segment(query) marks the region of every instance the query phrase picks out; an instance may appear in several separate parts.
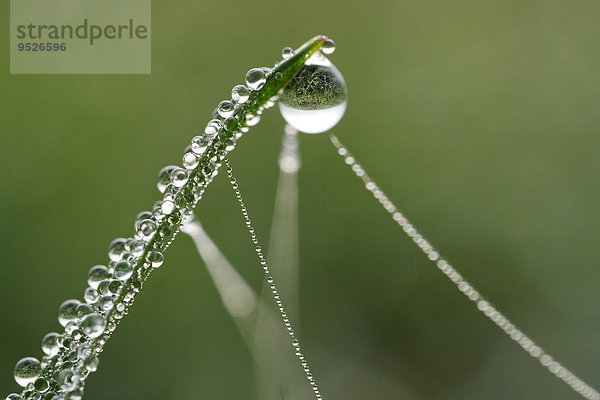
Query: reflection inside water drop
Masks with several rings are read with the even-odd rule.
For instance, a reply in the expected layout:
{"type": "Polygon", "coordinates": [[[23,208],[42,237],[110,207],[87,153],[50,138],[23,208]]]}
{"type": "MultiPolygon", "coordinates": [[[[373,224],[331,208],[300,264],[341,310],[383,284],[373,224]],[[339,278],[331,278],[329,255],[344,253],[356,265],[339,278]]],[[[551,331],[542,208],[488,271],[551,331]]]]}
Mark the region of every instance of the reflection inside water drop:
{"type": "Polygon", "coordinates": [[[280,102],[280,111],[286,122],[302,132],[314,134],[315,133],[321,133],[329,130],[335,126],[341,119],[345,112],[347,103],[345,102],[336,106],[320,110],[304,110],[290,107],[280,102]]]}
{"type": "Polygon", "coordinates": [[[281,92],[279,107],[286,122],[298,130],[305,133],[320,133],[330,130],[339,122],[345,113],[347,102],[347,88],[343,77],[339,71],[322,53],[318,52],[308,60],[301,70],[281,92]]]}

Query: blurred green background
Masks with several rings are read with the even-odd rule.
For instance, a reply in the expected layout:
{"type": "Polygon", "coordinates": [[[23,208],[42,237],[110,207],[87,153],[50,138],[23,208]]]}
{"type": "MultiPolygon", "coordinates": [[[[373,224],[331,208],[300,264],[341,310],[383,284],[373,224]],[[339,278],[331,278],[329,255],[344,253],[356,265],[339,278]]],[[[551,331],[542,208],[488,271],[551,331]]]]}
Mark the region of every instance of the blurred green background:
{"type": "MultiPolygon", "coordinates": [[[[203,1],[153,2],[152,75],[9,76],[7,46],[3,46],[0,81],[0,167],[2,183],[0,209],[0,389],[6,395],[17,388],[11,376],[15,362],[26,355],[41,357],[40,340],[46,332],[58,329],[56,310],[64,299],[82,296],[88,267],[106,261],[106,248],[113,238],[131,234],[133,217],[160,197],[154,185],[159,168],[177,162],[190,138],[203,128],[213,109],[252,66],[272,65],[285,45],[297,46],[318,33],[334,38],[338,50],[330,57],[346,77],[350,99],[347,114],[335,131],[383,188],[441,252],[501,310],[559,360],[593,386],[600,386],[598,238],[600,234],[600,139],[600,3],[594,0],[322,1],[285,2],[277,1],[203,1]]],[[[579,398],[523,352],[486,319],[428,262],[371,198],[331,148],[326,135],[302,135],[303,167],[300,172],[301,339],[326,399],[575,399],[579,398]]],[[[100,369],[87,382],[86,399],[255,399],[252,361],[189,239],[181,235],[166,255],[166,266],[156,272],[102,355],[100,369]]],[[[276,161],[284,121],[274,108],[231,156],[259,233],[267,241],[277,179],[276,161]]],[[[227,181],[220,174],[197,209],[207,230],[244,276],[258,289],[262,277],[227,181]]],[[[8,2],[1,3],[0,11],[8,21],[8,2]]],[[[2,30],[2,43],[8,43],[8,29],[2,30]]]]}

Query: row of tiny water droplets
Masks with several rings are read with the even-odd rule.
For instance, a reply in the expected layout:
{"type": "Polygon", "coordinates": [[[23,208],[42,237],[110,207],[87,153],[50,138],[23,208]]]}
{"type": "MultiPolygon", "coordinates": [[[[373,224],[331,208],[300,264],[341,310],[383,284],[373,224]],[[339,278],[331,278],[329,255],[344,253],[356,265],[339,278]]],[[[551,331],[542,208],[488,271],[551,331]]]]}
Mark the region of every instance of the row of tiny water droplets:
{"type": "Polygon", "coordinates": [[[367,173],[365,169],[359,164],[355,158],[333,133],[329,139],[346,164],[350,167],[356,176],[361,179],[365,187],[386,211],[390,214],[392,218],[421,250],[430,261],[434,262],[438,269],[453,282],[456,287],[472,302],[476,305],[478,310],[493,322],[507,335],[532,357],[538,360],[540,364],[555,376],[563,381],[575,391],[588,400],[600,400],[600,393],[586,383],[571,371],[557,361],[516,326],[479,293],[470,283],[466,281],[456,269],[438,253],[432,245],[423,237],[412,223],[407,219],[367,173]]]}
{"type": "Polygon", "coordinates": [[[283,322],[284,326],[287,331],[290,338],[294,353],[299,360],[304,371],[306,377],[317,400],[323,400],[322,395],[305,356],[302,352],[300,344],[288,315],[282,299],[263,252],[247,208],[243,199],[237,180],[233,174],[233,170],[228,160],[229,159],[225,159],[227,170],[227,174],[239,204],[246,227],[250,235],[251,241],[255,247],[256,253],[270,289],[283,322]]]}
{"type": "MultiPolygon", "coordinates": [[[[42,340],[42,350],[44,354],[41,360],[31,357],[22,358],[15,367],[14,376],[17,383],[24,388],[20,394],[14,393],[7,396],[6,400],[78,400],[82,398],[84,382],[89,374],[97,369],[99,362],[98,357],[107,341],[129,309],[151,271],[161,266],[164,260],[163,253],[173,240],[183,223],[193,216],[193,209],[202,196],[207,185],[214,179],[227,153],[234,149],[237,141],[250,127],[257,124],[264,109],[274,106],[277,98],[272,98],[249,114],[245,105],[251,104],[252,94],[262,88],[273,70],[263,67],[250,69],[245,76],[245,85],[236,85],[231,92],[231,99],[220,102],[202,134],[194,137],[184,153],[181,166],[170,165],[160,171],[157,186],[164,198],[154,204],[152,210],[139,213],[134,223],[135,233],[132,237],[115,239],[109,246],[109,261],[107,265],[95,265],[88,272],[88,286],[83,293],[83,301],[72,299],[63,302],[59,308],[58,321],[64,328],[64,333],[50,332],[42,340]]],[[[294,53],[284,49],[284,60],[294,53]]]]}

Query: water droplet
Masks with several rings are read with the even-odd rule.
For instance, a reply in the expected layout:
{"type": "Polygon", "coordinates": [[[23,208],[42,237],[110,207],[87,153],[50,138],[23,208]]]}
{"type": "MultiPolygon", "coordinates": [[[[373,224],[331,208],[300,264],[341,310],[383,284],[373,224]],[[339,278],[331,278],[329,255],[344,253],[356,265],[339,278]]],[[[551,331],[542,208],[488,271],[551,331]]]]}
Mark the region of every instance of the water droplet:
{"type": "Polygon", "coordinates": [[[233,100],[241,104],[245,103],[249,99],[250,95],[250,91],[246,86],[242,85],[236,85],[232,90],[231,94],[233,100]]]}
{"type": "Polygon", "coordinates": [[[72,335],[73,332],[77,330],[78,326],[76,322],[74,320],[73,322],[69,322],[65,327],[65,333],[68,335],[72,335]]]}
{"type": "Polygon", "coordinates": [[[31,357],[27,357],[20,360],[16,365],[14,371],[14,379],[20,386],[25,387],[29,384],[34,382],[38,378],[41,373],[41,366],[40,361],[35,358],[31,357]]]}
{"type": "Polygon", "coordinates": [[[129,239],[126,244],[126,248],[136,257],[138,257],[142,255],[144,251],[144,247],[145,245],[143,241],[133,239],[129,239]]]}
{"type": "Polygon", "coordinates": [[[97,265],[93,267],[89,270],[88,284],[92,288],[97,289],[100,283],[101,282],[106,279],[110,276],[108,268],[102,265],[97,265]]]}
{"type": "Polygon", "coordinates": [[[73,391],[77,386],[79,382],[79,378],[72,369],[64,369],[56,374],[57,381],[62,389],[67,392],[73,391]]]}
{"type": "Polygon", "coordinates": [[[287,47],[283,48],[281,53],[283,58],[286,59],[288,59],[292,57],[294,53],[294,50],[290,47],[287,47]]]}
{"type": "Polygon", "coordinates": [[[163,214],[167,215],[171,214],[174,210],[175,209],[175,205],[172,201],[168,200],[166,200],[162,202],[161,206],[161,210],[163,213],[163,214]]]}
{"type": "Polygon", "coordinates": [[[81,304],[78,300],[70,299],[63,302],[59,308],[58,317],[58,321],[64,328],[68,323],[77,319],[77,307],[81,304]]]}
{"type": "Polygon", "coordinates": [[[171,172],[175,169],[179,168],[180,167],[170,165],[172,166],[167,166],[160,170],[159,175],[159,179],[157,183],[157,187],[162,194],[165,190],[167,185],[171,183],[171,172]]]}
{"type": "Polygon", "coordinates": [[[181,168],[177,168],[171,172],[171,182],[172,182],[174,186],[179,188],[184,186],[187,182],[189,178],[189,174],[187,170],[181,168]]]}
{"type": "Polygon", "coordinates": [[[95,356],[91,356],[83,360],[83,362],[85,367],[88,371],[93,372],[97,370],[99,363],[99,358],[95,356]]]}
{"type": "Polygon", "coordinates": [[[100,336],[104,332],[106,325],[106,320],[99,313],[93,313],[86,316],[82,321],[80,325],[85,335],[92,338],[96,338],[100,336]]]}
{"type": "Polygon", "coordinates": [[[339,122],[344,114],[347,103],[347,88],[343,77],[337,68],[325,57],[310,58],[302,69],[282,91],[279,105],[281,113],[287,123],[303,133],[321,133],[329,130],[339,122]]]}
{"type": "Polygon", "coordinates": [[[77,308],[77,318],[81,320],[82,319],[87,315],[92,313],[93,311],[91,307],[87,304],[80,304],[77,308]]]}
{"type": "Polygon", "coordinates": [[[227,131],[231,132],[235,132],[237,129],[239,125],[239,123],[237,119],[233,117],[228,117],[224,122],[224,126],[227,131]]]}
{"type": "Polygon", "coordinates": [[[163,254],[157,251],[152,251],[147,254],[147,255],[146,259],[151,263],[152,267],[156,268],[160,267],[163,263],[164,262],[164,258],[163,254]]]}
{"type": "Polygon", "coordinates": [[[184,154],[182,161],[183,167],[190,170],[196,168],[199,162],[198,158],[194,152],[188,152],[184,154]]]}
{"type": "Polygon", "coordinates": [[[91,287],[89,287],[85,290],[84,295],[84,300],[89,304],[94,304],[98,301],[99,297],[99,294],[97,290],[91,287]]]}
{"type": "Polygon", "coordinates": [[[115,270],[114,274],[117,279],[124,281],[128,279],[132,276],[133,270],[133,266],[128,262],[124,261],[120,261],[114,266],[115,270]]]}
{"type": "Polygon", "coordinates": [[[108,252],[109,258],[113,261],[119,261],[121,258],[121,254],[126,250],[125,247],[126,240],[123,238],[117,238],[110,243],[109,248],[109,254],[108,252]]]}
{"type": "Polygon", "coordinates": [[[101,297],[99,303],[102,310],[107,311],[111,310],[113,308],[114,304],[114,300],[112,296],[108,295],[101,297]]]}
{"type": "Polygon", "coordinates": [[[110,290],[109,287],[111,282],[112,281],[108,279],[103,281],[99,284],[98,289],[99,293],[103,295],[110,294],[110,290]]]}
{"type": "Polygon", "coordinates": [[[211,142],[211,138],[207,136],[197,136],[192,139],[191,148],[193,152],[199,155],[205,154],[204,153],[211,142]]]}
{"type": "Polygon", "coordinates": [[[253,126],[257,125],[260,121],[260,115],[247,114],[246,119],[246,124],[249,126],[253,126]]]}
{"type": "Polygon", "coordinates": [[[83,359],[89,357],[91,354],[91,348],[89,344],[85,343],[80,345],[79,345],[77,349],[77,357],[81,359],[83,359]]]}
{"type": "Polygon", "coordinates": [[[108,288],[109,292],[113,294],[117,294],[121,288],[122,284],[123,283],[119,280],[111,280],[109,283],[108,288]]]}
{"type": "Polygon", "coordinates": [[[231,101],[227,100],[225,100],[220,102],[217,109],[220,116],[224,118],[230,117],[233,114],[234,110],[234,105],[231,101]]]}
{"type": "Polygon", "coordinates": [[[19,394],[15,393],[11,393],[13,394],[9,394],[6,398],[6,400],[22,400],[22,398],[19,394]]]}
{"type": "Polygon", "coordinates": [[[228,139],[226,143],[226,145],[225,150],[229,152],[235,149],[236,145],[236,141],[233,139],[228,139]]]}
{"type": "Polygon", "coordinates": [[[38,377],[34,383],[34,389],[41,393],[45,393],[49,388],[49,384],[47,380],[43,378],[40,377],[39,379],[38,377]]]}
{"type": "Polygon", "coordinates": [[[222,121],[216,118],[209,121],[205,129],[205,134],[211,136],[215,135],[221,128],[222,126],[222,121]]]}
{"type": "Polygon", "coordinates": [[[246,84],[251,90],[258,90],[263,87],[266,82],[266,76],[265,71],[261,68],[253,68],[248,71],[245,78],[246,84]]]}
{"type": "Polygon", "coordinates": [[[138,236],[143,240],[148,241],[153,237],[157,229],[157,225],[154,221],[150,219],[145,219],[147,220],[140,221],[138,225],[137,232],[138,236]]]}
{"type": "Polygon", "coordinates": [[[55,356],[59,352],[60,348],[58,341],[60,334],[52,332],[45,335],[42,340],[42,351],[47,355],[51,356],[55,356]]]}
{"type": "Polygon", "coordinates": [[[321,51],[326,54],[332,54],[335,50],[335,45],[334,41],[328,38],[329,39],[326,39],[321,48],[321,51]]]}

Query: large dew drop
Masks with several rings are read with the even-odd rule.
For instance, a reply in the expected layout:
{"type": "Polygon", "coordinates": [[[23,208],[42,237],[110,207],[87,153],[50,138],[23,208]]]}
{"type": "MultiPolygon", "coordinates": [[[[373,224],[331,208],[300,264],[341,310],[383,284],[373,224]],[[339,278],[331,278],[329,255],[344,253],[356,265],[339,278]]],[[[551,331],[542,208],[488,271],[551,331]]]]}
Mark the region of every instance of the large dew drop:
{"type": "Polygon", "coordinates": [[[71,299],[63,302],[59,308],[58,317],[59,322],[62,326],[66,326],[70,322],[77,320],[77,308],[81,303],[77,300],[71,299]]]}
{"type": "Polygon", "coordinates": [[[84,333],[88,336],[92,338],[96,338],[100,336],[104,332],[106,325],[106,321],[99,313],[93,313],[88,315],[83,319],[81,323],[81,327],[84,333]]]}
{"type": "Polygon", "coordinates": [[[16,381],[20,386],[25,387],[30,383],[34,383],[41,373],[41,366],[40,362],[35,358],[31,357],[27,357],[22,359],[16,364],[14,372],[14,377],[16,381]]]}
{"type": "Polygon", "coordinates": [[[317,53],[307,61],[305,65],[289,84],[282,91],[279,104],[281,114],[288,124],[300,131],[306,133],[320,133],[328,131],[336,125],[342,118],[346,109],[347,101],[347,88],[343,77],[338,69],[321,53],[317,53]]]}

